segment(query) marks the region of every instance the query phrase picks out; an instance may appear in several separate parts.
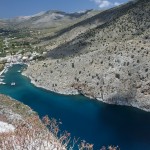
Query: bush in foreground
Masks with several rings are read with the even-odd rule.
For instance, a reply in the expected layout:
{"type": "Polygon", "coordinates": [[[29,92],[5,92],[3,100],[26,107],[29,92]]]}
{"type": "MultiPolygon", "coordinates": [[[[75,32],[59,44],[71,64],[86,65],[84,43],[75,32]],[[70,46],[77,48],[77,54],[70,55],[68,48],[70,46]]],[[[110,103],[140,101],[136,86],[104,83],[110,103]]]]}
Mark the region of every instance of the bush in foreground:
{"type": "MultiPolygon", "coordinates": [[[[70,133],[66,132],[61,133],[59,129],[59,123],[54,119],[49,119],[47,116],[42,119],[43,123],[39,122],[39,118],[35,116],[31,117],[17,125],[17,126],[14,132],[4,133],[0,133],[0,149],[3,150],[64,150],[66,149],[73,150],[79,139],[75,139],[71,140],[70,133]]],[[[78,146],[78,150],[93,150],[93,145],[85,142],[86,141],[82,141],[78,146]]],[[[119,148],[118,147],[110,146],[107,148],[103,146],[100,150],[119,150],[119,148]]]]}

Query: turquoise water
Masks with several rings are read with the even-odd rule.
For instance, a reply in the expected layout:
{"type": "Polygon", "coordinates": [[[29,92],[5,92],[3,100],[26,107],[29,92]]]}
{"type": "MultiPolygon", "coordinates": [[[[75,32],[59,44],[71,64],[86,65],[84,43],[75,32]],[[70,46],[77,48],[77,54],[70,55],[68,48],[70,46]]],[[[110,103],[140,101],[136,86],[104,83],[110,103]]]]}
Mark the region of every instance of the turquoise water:
{"type": "Polygon", "coordinates": [[[134,108],[104,104],[95,100],[91,100],[85,97],[81,96],[66,96],[47,91],[43,89],[36,87],[30,83],[30,80],[23,76],[18,71],[23,67],[20,65],[14,65],[5,75],[4,80],[6,83],[6,85],[0,85],[0,93],[8,95],[20,101],[29,106],[38,113],[40,117],[47,115],[52,118],[52,117],[62,121],[61,130],[66,130],[71,133],[71,137],[79,137],[81,139],[94,144],[94,149],[96,150],[105,145],[119,145],[122,150],[150,150],[150,113],[145,112],[134,108]],[[14,86],[10,86],[11,82],[15,82],[17,84],[14,86]]]}

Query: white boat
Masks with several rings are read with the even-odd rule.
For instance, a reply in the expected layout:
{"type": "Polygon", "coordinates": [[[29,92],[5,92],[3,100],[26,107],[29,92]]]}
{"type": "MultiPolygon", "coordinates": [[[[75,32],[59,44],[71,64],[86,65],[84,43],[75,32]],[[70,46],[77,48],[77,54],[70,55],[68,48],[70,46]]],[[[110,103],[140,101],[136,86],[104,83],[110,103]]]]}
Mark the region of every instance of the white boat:
{"type": "Polygon", "coordinates": [[[0,82],[0,86],[2,84],[3,85],[7,83],[1,82],[0,82]]]}
{"type": "Polygon", "coordinates": [[[17,83],[14,82],[12,82],[11,85],[13,86],[17,83]]]}
{"type": "Polygon", "coordinates": [[[5,80],[0,78],[0,82],[4,81],[5,80]]]}

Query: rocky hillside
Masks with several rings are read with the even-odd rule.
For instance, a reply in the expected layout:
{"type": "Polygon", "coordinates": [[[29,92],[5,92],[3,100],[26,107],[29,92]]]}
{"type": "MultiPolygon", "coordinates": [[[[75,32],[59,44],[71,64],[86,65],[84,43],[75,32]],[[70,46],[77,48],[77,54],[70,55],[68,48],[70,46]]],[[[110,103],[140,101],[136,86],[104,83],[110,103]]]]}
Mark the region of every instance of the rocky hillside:
{"type": "MultiPolygon", "coordinates": [[[[106,12],[111,12],[110,15],[111,17],[106,18],[103,22],[101,21],[94,29],[90,30],[78,37],[73,39],[69,42],[67,42],[61,45],[52,51],[50,51],[49,56],[52,57],[60,57],[61,54],[63,58],[64,57],[66,56],[66,51],[70,53],[70,56],[75,55],[86,53],[97,49],[94,48],[95,46],[103,48],[103,43],[106,45],[114,41],[114,42],[125,41],[143,36],[147,39],[149,35],[149,13],[149,6],[145,6],[150,2],[148,0],[144,1],[140,0],[136,3],[130,2],[132,3],[130,3],[114,9],[100,13],[100,14],[96,16],[99,16],[101,20],[103,15],[109,16],[107,15],[110,14],[106,12]],[[78,46],[75,49],[74,45],[78,46]],[[117,11],[118,13],[115,12],[117,11]],[[54,51],[54,56],[53,54],[54,51]]],[[[93,23],[94,25],[94,22],[99,20],[95,19],[93,23]]]]}
{"type": "Polygon", "coordinates": [[[24,105],[21,103],[6,96],[0,94],[0,121],[4,121],[13,125],[16,126],[16,124],[27,119],[28,117],[32,116],[36,116],[36,113],[29,108],[28,106],[24,105]]]}
{"type": "Polygon", "coordinates": [[[150,0],[139,0],[133,4],[133,2],[110,10],[115,12],[115,16],[103,23],[93,29],[91,29],[67,42],[56,47],[48,53],[48,60],[32,63],[24,73],[25,75],[29,76],[36,85],[56,92],[68,94],[73,94],[81,93],[89,97],[93,97],[108,103],[114,104],[134,106],[147,111],[150,111],[150,50],[150,16],[149,18],[150,10],[150,0]]]}
{"type": "Polygon", "coordinates": [[[83,20],[63,29],[57,32],[55,35],[46,37],[44,39],[44,43],[46,39],[48,41],[46,47],[47,50],[50,50],[62,45],[67,44],[72,40],[74,41],[74,37],[75,38],[80,35],[91,29],[93,29],[101,25],[107,23],[105,22],[109,22],[114,19],[120,16],[121,16],[124,11],[124,10],[128,9],[128,7],[132,6],[132,2],[129,3],[125,5],[120,6],[122,7],[117,7],[107,10],[100,12],[93,16],[83,20]],[[119,12],[121,13],[118,13],[119,12]]]}
{"type": "Polygon", "coordinates": [[[58,124],[54,123],[54,121],[49,119],[45,117],[44,120],[44,125],[41,121],[36,113],[32,111],[29,107],[15,100],[10,98],[3,95],[0,95],[0,149],[3,150],[14,149],[18,150],[25,149],[38,149],[51,150],[49,149],[58,150],[65,150],[67,145],[63,145],[64,141],[63,137],[60,137],[62,141],[60,142],[59,138],[55,132],[52,132],[56,129],[56,125],[58,129],[58,124]],[[47,131],[46,125],[50,125],[51,127],[50,133],[48,129],[47,131]],[[50,124],[45,124],[49,122],[48,121],[52,123],[50,124]]]}

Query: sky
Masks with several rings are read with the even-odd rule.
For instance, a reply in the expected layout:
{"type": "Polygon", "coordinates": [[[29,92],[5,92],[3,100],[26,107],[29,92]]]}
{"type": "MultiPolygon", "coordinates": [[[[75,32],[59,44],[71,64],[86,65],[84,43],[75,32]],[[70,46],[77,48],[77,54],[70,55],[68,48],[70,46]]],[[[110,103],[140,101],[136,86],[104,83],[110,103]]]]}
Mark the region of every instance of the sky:
{"type": "Polygon", "coordinates": [[[127,2],[129,0],[0,0],[0,18],[10,18],[20,16],[25,16],[32,15],[38,13],[42,11],[53,10],[59,10],[67,12],[76,12],[85,10],[90,9],[104,9],[119,5],[120,4],[127,2]]]}

